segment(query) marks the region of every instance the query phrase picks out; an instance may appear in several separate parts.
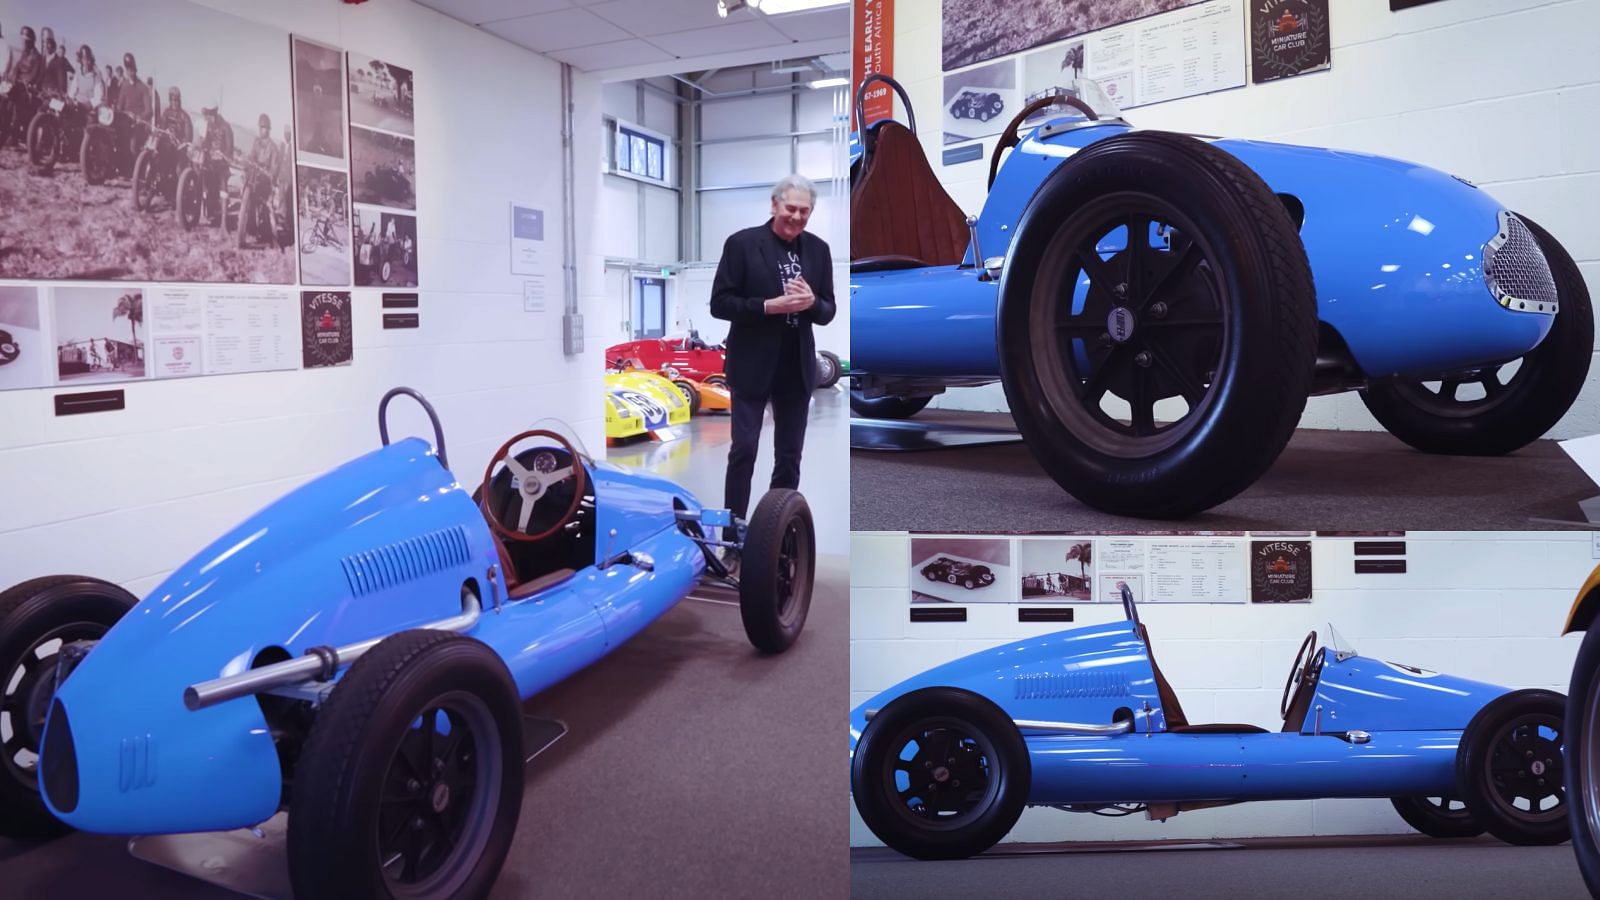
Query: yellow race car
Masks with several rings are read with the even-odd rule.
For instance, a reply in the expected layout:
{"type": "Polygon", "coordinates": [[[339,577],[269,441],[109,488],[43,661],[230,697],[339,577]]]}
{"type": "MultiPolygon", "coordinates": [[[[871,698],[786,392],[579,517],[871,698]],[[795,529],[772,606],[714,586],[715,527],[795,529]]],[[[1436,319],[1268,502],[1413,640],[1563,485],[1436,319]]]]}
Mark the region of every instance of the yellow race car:
{"type": "Polygon", "coordinates": [[[605,377],[606,407],[606,436],[608,441],[632,438],[688,424],[691,414],[690,406],[685,396],[671,381],[655,373],[632,369],[608,372],[605,377]]]}

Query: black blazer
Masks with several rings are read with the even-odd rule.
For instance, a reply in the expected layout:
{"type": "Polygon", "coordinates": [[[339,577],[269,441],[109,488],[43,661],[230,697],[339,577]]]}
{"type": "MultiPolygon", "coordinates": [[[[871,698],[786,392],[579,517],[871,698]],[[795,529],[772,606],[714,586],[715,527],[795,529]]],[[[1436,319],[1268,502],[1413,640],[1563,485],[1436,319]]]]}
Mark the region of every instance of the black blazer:
{"type": "MultiPolygon", "coordinates": [[[[783,295],[778,258],[774,255],[778,240],[768,223],[736,232],[726,240],[713,283],[709,309],[714,317],[729,321],[725,374],[732,392],[762,395],[770,391],[776,377],[795,377],[776,371],[784,333],[789,328],[783,315],[766,315],[763,302],[783,295]]],[[[825,240],[804,231],[799,237],[802,272],[815,297],[815,304],[801,315],[799,330],[801,373],[797,373],[809,391],[816,387],[815,345],[812,326],[829,324],[836,314],[831,255],[825,240]]]]}

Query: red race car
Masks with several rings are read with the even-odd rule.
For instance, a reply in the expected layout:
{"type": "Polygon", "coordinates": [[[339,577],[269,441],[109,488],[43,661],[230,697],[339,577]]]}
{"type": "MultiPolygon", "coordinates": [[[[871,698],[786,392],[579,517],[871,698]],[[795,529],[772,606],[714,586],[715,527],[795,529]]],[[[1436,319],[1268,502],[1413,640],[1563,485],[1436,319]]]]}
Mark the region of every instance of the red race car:
{"type": "Polygon", "coordinates": [[[701,339],[696,331],[691,330],[687,336],[655,339],[642,339],[615,345],[607,349],[606,357],[608,361],[627,360],[637,367],[652,371],[659,371],[670,366],[690,380],[712,383],[726,383],[723,373],[726,353],[722,345],[710,345],[701,339]]]}

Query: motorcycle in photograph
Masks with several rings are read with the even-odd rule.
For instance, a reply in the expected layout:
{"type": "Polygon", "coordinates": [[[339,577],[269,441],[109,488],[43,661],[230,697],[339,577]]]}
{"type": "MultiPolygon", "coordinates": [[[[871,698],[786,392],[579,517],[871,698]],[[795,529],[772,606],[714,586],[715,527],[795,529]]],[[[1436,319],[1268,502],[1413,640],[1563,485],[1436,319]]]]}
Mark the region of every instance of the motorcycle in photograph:
{"type": "Polygon", "coordinates": [[[142,212],[153,212],[158,197],[165,201],[169,208],[176,208],[180,175],[188,168],[190,144],[179,140],[171,130],[157,127],[153,129],[143,145],[135,160],[132,177],[132,197],[134,208],[142,212]]]}
{"type": "Polygon", "coordinates": [[[13,138],[19,141],[25,141],[25,129],[38,100],[36,89],[29,85],[7,80],[0,80],[0,148],[7,146],[13,138]]]}
{"type": "Polygon", "coordinates": [[[213,227],[222,227],[227,220],[228,206],[228,173],[219,172],[220,177],[216,179],[218,196],[212,196],[205,173],[220,167],[231,169],[230,163],[214,150],[209,152],[190,144],[189,149],[189,164],[179,176],[176,197],[180,221],[185,229],[197,227],[205,216],[213,227]]]}
{"type": "Polygon", "coordinates": [[[287,227],[288,223],[280,209],[274,209],[278,204],[274,179],[267,170],[247,159],[243,161],[242,193],[237,215],[237,230],[238,248],[245,249],[254,239],[268,246],[277,246],[281,249],[285,244],[280,238],[280,229],[287,227]]]}
{"type": "Polygon", "coordinates": [[[137,148],[142,147],[148,130],[147,124],[109,106],[103,105],[98,108],[95,121],[88,126],[81,148],[81,165],[86,182],[91,185],[98,185],[113,177],[132,177],[137,148]]]}
{"type": "Polygon", "coordinates": [[[89,114],[87,107],[64,96],[53,94],[47,97],[28,125],[26,133],[26,146],[29,162],[39,174],[49,175],[57,162],[71,159],[75,152],[80,153],[89,114]]]}

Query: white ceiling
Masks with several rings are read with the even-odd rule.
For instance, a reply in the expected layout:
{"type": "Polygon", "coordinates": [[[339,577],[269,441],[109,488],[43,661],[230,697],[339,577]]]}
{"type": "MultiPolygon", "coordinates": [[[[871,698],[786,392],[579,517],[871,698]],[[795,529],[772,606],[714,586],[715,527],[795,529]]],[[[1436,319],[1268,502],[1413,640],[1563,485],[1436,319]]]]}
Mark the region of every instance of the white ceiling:
{"type": "Polygon", "coordinates": [[[850,5],[771,17],[743,9],[723,19],[716,14],[716,0],[417,0],[423,5],[540,53],[609,80],[684,73],[725,66],[742,65],[849,51],[850,5]]]}

